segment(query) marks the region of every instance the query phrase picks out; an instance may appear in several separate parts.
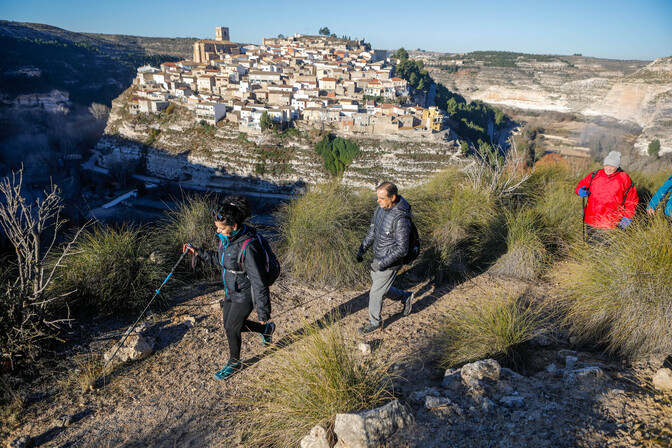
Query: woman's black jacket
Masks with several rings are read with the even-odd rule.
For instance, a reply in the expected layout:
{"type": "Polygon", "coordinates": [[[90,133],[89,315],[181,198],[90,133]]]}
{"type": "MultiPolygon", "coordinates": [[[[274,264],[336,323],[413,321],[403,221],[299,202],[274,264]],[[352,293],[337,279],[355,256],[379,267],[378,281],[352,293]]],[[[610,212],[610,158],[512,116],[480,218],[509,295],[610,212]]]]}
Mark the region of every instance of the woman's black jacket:
{"type": "Polygon", "coordinates": [[[242,230],[234,236],[229,238],[228,245],[224,242],[220,242],[218,251],[196,249],[197,257],[220,268],[225,289],[226,299],[233,302],[242,303],[249,301],[256,305],[259,321],[268,321],[271,316],[271,307],[268,287],[263,284],[260,270],[265,263],[265,255],[256,237],[256,229],[244,225],[242,230]],[[238,257],[243,243],[249,239],[253,239],[246,247],[244,261],[244,270],[238,263],[238,257]]]}

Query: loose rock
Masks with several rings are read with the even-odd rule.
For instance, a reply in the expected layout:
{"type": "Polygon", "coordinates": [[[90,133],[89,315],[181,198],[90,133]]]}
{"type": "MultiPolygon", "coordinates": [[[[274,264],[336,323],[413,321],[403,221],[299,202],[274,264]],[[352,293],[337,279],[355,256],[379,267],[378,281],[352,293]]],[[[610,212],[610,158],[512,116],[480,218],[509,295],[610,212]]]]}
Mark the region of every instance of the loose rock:
{"type": "Polygon", "coordinates": [[[365,355],[369,355],[372,353],[372,349],[370,344],[366,343],[361,343],[358,345],[358,349],[365,355]]]}
{"type": "Polygon", "coordinates": [[[185,317],[183,322],[181,323],[189,329],[193,328],[195,326],[196,322],[196,321],[195,317],[191,316],[186,316],[188,317],[185,317]]]}
{"type": "Polygon", "coordinates": [[[334,429],[338,441],[349,448],[372,448],[382,445],[398,430],[411,424],[414,419],[412,415],[399,401],[395,400],[381,407],[372,410],[355,413],[343,414],[336,414],[334,429]]]}
{"type": "Polygon", "coordinates": [[[498,401],[505,406],[512,408],[519,408],[524,406],[524,401],[523,397],[517,396],[505,396],[507,397],[503,397],[498,401]]]}
{"type": "Polygon", "coordinates": [[[304,437],[300,442],[300,448],[330,448],[330,445],[328,436],[327,431],[323,426],[317,425],[311,429],[310,434],[304,437]]]}
{"type": "Polygon", "coordinates": [[[567,356],[566,355],[565,360],[566,369],[571,370],[575,369],[576,366],[578,362],[578,358],[574,356],[567,356]]]}
{"type": "MultiPolygon", "coordinates": [[[[144,359],[151,355],[153,351],[153,340],[150,338],[146,338],[139,334],[131,334],[126,339],[123,346],[119,349],[114,358],[114,362],[121,362],[134,361],[144,359]]],[[[110,361],[114,353],[117,348],[118,344],[115,344],[104,356],[105,361],[110,361]]]]}
{"type": "Polygon", "coordinates": [[[429,396],[425,396],[425,408],[431,410],[439,408],[448,406],[452,403],[450,399],[443,397],[429,396]]]}
{"type": "Polygon", "coordinates": [[[456,369],[448,369],[445,373],[442,382],[442,387],[446,389],[456,390],[460,387],[461,383],[461,374],[460,370],[456,369]]]}
{"type": "Polygon", "coordinates": [[[461,369],[461,377],[464,384],[470,387],[480,387],[480,381],[484,379],[498,380],[501,372],[501,367],[498,362],[492,359],[487,359],[464,365],[461,369]]]}
{"type": "Polygon", "coordinates": [[[652,380],[654,387],[655,387],[661,390],[665,390],[672,391],[672,370],[669,368],[660,368],[653,377],[652,380]]]}
{"type": "Polygon", "coordinates": [[[442,396],[441,392],[435,388],[429,387],[425,387],[425,389],[421,391],[417,391],[410,394],[409,399],[414,402],[420,403],[425,401],[426,397],[430,396],[437,397],[442,396]]]}

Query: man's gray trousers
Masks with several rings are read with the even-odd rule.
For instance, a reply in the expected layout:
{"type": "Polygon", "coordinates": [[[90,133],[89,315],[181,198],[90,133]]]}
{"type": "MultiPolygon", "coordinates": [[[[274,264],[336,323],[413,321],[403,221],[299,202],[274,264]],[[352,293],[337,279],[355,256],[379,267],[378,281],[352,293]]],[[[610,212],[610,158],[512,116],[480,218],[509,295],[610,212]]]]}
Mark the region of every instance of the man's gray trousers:
{"type": "Polygon", "coordinates": [[[372,284],[369,296],[369,313],[370,323],[377,326],[381,324],[381,318],[380,316],[382,308],[383,298],[386,297],[396,300],[403,300],[405,297],[405,291],[391,286],[394,281],[399,270],[397,269],[387,269],[382,271],[371,271],[372,284]]]}

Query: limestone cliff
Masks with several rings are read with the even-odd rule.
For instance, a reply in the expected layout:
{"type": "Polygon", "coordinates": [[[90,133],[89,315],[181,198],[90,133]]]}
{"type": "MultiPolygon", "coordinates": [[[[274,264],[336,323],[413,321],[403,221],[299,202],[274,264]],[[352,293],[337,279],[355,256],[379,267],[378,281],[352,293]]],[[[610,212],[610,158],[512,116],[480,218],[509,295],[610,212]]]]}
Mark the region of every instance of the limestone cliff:
{"type": "Polygon", "coordinates": [[[494,104],[534,110],[549,110],[575,113],[590,117],[606,117],[635,123],[642,127],[643,131],[635,143],[635,148],[645,153],[651,139],[661,140],[661,152],[672,152],[672,58],[662,58],[650,63],[639,61],[615,61],[574,56],[565,58],[553,63],[517,63],[515,67],[492,67],[486,66],[461,68],[455,73],[448,74],[434,66],[429,66],[433,77],[470,100],[477,99],[494,104]]]}
{"type": "MultiPolygon", "coordinates": [[[[96,147],[100,162],[104,167],[111,168],[118,164],[135,165],[139,172],[161,179],[180,181],[187,186],[245,190],[257,192],[290,193],[300,187],[327,181],[329,177],[322,165],[322,161],[312,148],[315,141],[306,131],[299,136],[285,137],[274,135],[249,136],[239,133],[237,125],[221,122],[215,127],[198,124],[193,114],[180,105],[159,114],[129,114],[127,104],[132,92],[132,88],[114,100],[105,133],[96,147]]],[[[436,134],[436,138],[426,137],[411,139],[397,136],[381,139],[356,135],[345,136],[356,141],[362,152],[343,175],[343,182],[354,186],[371,187],[383,180],[392,180],[403,186],[416,184],[454,161],[458,150],[453,143],[445,141],[442,134],[436,134]]]]}

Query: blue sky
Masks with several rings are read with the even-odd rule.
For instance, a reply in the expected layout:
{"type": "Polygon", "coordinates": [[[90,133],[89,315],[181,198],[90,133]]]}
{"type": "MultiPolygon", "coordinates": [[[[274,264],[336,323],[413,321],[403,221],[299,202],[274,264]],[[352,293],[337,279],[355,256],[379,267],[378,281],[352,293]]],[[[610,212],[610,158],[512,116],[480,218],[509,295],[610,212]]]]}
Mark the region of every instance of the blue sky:
{"type": "Polygon", "coordinates": [[[672,0],[566,0],[561,2],[550,0],[483,0],[405,1],[397,0],[377,1],[267,1],[263,0],[240,2],[225,1],[129,0],[101,1],[87,0],[0,0],[0,19],[49,24],[73,31],[163,37],[185,37],[214,38],[214,26],[229,26],[232,41],[260,44],[261,38],[293,33],[316,34],[319,28],[325,26],[338,35],[364,38],[376,48],[395,49],[399,47],[447,52],[462,52],[478,50],[496,50],[568,55],[578,53],[588,56],[622,59],[650,59],[672,56],[672,0]]]}

